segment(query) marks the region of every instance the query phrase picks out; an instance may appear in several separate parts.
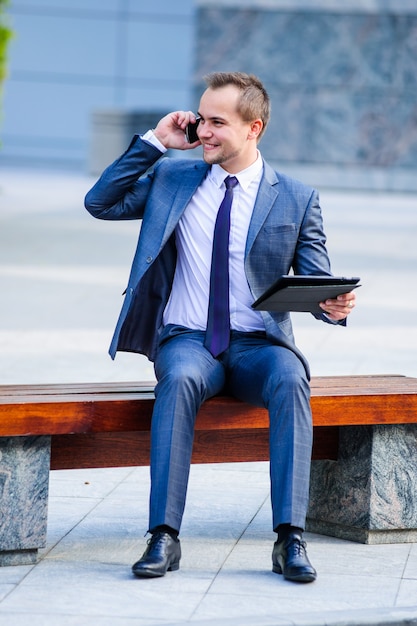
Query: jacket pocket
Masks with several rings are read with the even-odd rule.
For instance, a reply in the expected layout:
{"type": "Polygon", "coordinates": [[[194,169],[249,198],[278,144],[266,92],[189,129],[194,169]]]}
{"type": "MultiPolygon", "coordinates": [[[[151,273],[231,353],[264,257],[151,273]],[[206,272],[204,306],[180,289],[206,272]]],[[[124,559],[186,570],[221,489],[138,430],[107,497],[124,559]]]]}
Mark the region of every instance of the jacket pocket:
{"type": "Polygon", "coordinates": [[[295,222],[290,224],[283,224],[272,226],[265,226],[264,229],[265,233],[270,234],[277,234],[287,232],[293,232],[296,230],[296,226],[295,222]]]}

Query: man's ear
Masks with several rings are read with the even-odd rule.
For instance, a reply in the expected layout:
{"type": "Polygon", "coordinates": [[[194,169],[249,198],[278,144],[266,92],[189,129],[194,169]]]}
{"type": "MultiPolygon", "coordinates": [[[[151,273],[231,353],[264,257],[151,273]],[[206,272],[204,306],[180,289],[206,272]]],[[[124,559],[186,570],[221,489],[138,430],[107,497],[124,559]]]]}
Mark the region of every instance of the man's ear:
{"type": "Polygon", "coordinates": [[[250,130],[248,134],[248,139],[257,139],[262,130],[263,126],[263,123],[261,119],[257,119],[251,122],[250,130]]]}

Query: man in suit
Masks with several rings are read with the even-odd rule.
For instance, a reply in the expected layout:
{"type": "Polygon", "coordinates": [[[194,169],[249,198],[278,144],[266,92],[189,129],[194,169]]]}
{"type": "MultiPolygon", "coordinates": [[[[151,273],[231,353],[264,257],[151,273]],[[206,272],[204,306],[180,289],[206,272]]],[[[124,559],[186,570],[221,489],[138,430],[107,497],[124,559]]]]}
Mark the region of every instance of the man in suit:
{"type": "MultiPolygon", "coordinates": [[[[107,168],[86,197],[86,209],[100,220],[142,219],[141,230],[124,302],[109,352],[113,358],[117,350],[140,352],[154,361],[157,380],[151,438],[151,483],[148,548],[132,568],[136,577],[157,577],[179,568],[181,550],[178,536],[185,504],[196,415],[202,403],[226,387],[231,394],[247,402],[268,408],[270,419],[270,463],[273,528],[278,535],[272,551],[273,571],[295,582],[312,582],[317,575],[307,556],[303,532],[307,510],[312,437],[312,423],[309,399],[309,367],[294,342],[289,314],[253,311],[250,304],[282,274],[331,275],[317,191],[274,171],[262,158],[257,146],[271,114],[268,95],[258,78],[246,74],[217,72],[206,77],[207,88],[202,95],[199,107],[198,140],[190,144],[184,135],[187,125],[197,119],[191,111],[176,111],[162,118],[154,130],[134,137],[126,152],[107,168]],[[230,231],[227,242],[229,258],[211,280],[213,244],[217,215],[224,196],[231,202],[230,231]],[[160,158],[167,149],[188,150],[202,145],[203,160],[160,158]],[[213,289],[228,272],[226,295],[221,296],[222,311],[212,314],[213,289]],[[227,326],[218,345],[213,347],[213,328],[226,305],[227,326]]],[[[329,323],[343,325],[355,302],[354,292],[321,303],[323,313],[316,316],[329,323]]]]}

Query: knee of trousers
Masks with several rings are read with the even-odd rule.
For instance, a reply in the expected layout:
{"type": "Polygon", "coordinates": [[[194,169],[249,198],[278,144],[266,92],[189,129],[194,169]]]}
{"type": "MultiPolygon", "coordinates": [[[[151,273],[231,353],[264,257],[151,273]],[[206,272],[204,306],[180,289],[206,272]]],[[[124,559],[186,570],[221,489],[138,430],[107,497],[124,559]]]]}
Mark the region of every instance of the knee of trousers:
{"type": "Polygon", "coordinates": [[[282,372],[275,373],[269,377],[265,384],[264,395],[265,393],[265,401],[269,403],[276,401],[281,402],[285,396],[289,400],[292,398],[299,398],[300,401],[304,400],[309,402],[310,398],[310,386],[304,371],[294,371],[290,370],[282,372]]]}
{"type": "Polygon", "coordinates": [[[155,390],[155,396],[157,399],[165,396],[172,399],[172,402],[181,398],[191,403],[191,406],[199,407],[206,397],[207,391],[206,387],[202,378],[198,371],[194,371],[189,368],[185,371],[180,368],[176,368],[174,363],[172,370],[164,375],[157,383],[155,390]]]}

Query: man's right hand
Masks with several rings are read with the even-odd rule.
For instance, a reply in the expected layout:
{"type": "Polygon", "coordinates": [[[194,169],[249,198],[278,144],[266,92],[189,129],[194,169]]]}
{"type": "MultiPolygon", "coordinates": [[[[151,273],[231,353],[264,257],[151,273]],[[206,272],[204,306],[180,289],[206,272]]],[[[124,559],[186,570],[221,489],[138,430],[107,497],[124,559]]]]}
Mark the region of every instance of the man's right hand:
{"type": "Polygon", "coordinates": [[[187,150],[195,148],[200,145],[200,141],[189,144],[185,135],[185,129],[189,122],[193,123],[196,121],[196,117],[194,113],[190,111],[176,111],[167,115],[160,120],[153,132],[158,140],[168,149],[173,148],[171,149],[187,150]]]}

